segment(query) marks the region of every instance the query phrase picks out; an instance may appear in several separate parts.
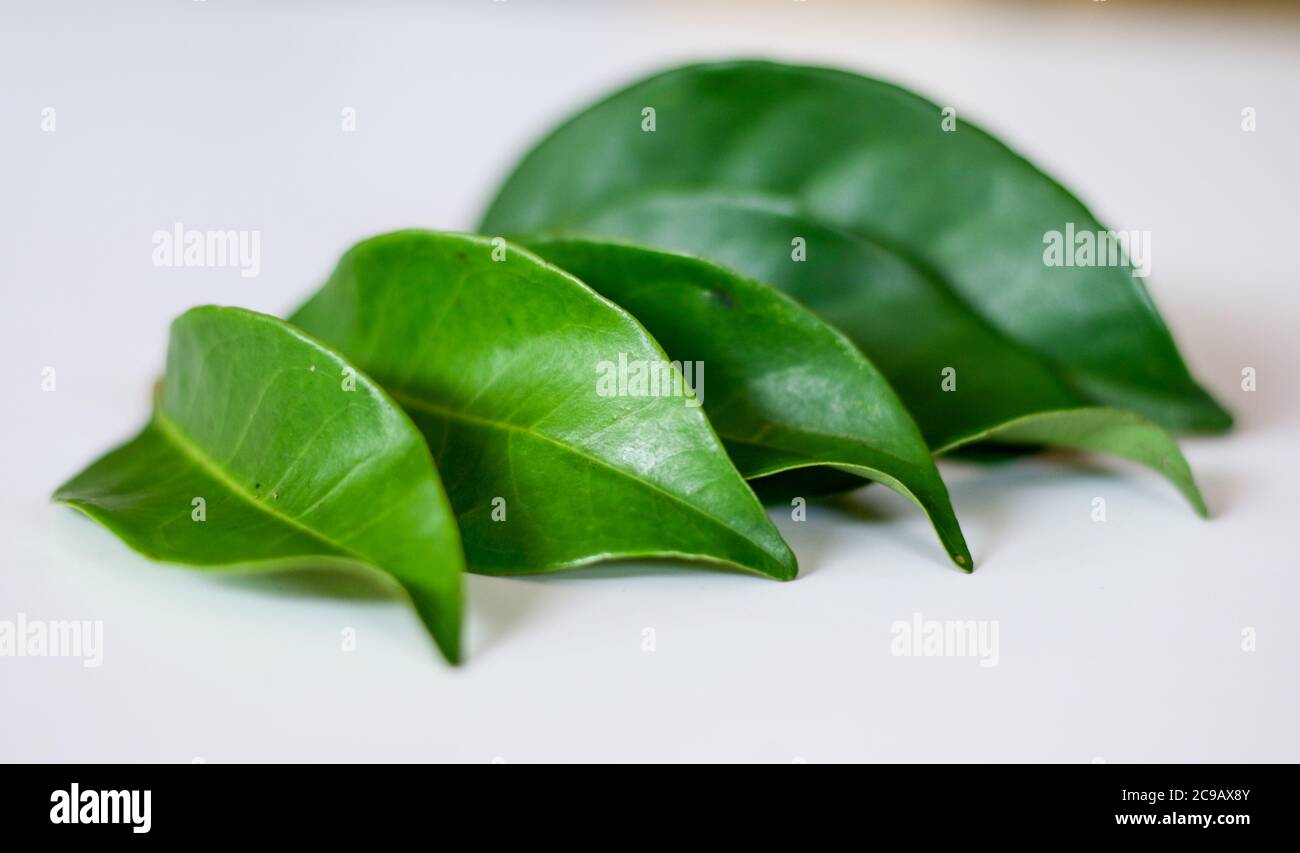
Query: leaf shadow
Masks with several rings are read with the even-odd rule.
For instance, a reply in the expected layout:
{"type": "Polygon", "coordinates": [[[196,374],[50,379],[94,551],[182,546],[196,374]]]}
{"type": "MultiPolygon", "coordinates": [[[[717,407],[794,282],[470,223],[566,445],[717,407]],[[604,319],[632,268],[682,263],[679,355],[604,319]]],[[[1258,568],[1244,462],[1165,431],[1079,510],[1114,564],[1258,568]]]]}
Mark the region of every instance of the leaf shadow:
{"type": "MultiPolygon", "coordinates": [[[[1123,484],[1123,488],[1139,493],[1153,505],[1161,505],[1191,510],[1187,501],[1163,475],[1140,463],[1117,457],[1058,448],[1048,448],[1036,457],[1037,466],[1025,466],[1024,473],[1030,477],[1030,482],[1055,479],[1065,475],[1099,485],[1109,483],[1123,484]]],[[[1199,489],[1204,486],[1204,477],[1193,474],[1199,489]]],[[[1217,506],[1211,504],[1212,517],[1217,506]]]]}
{"type": "Polygon", "coordinates": [[[543,590],[520,582],[522,578],[466,574],[467,598],[470,620],[468,632],[469,659],[479,659],[493,651],[504,639],[521,630],[537,607],[543,595],[543,590]]]}
{"type": "Polygon", "coordinates": [[[1207,472],[1195,474],[1197,483],[1206,502],[1209,513],[1209,520],[1225,517],[1230,514],[1233,506],[1238,503],[1242,490],[1242,479],[1218,470],[1212,470],[1207,472]]]}
{"type": "MultiPolygon", "coordinates": [[[[943,472],[956,510],[966,532],[977,530],[983,545],[982,554],[976,556],[976,570],[996,554],[998,543],[1020,531],[1020,520],[1014,517],[1016,502],[1066,480],[1082,488],[1102,489],[1112,484],[1154,507],[1185,513],[1189,522],[1202,523],[1183,496],[1161,475],[1149,468],[1127,460],[1059,449],[1047,449],[1014,465],[992,466],[943,460],[943,472]]],[[[1223,515],[1240,489],[1239,481],[1218,471],[1197,473],[1197,482],[1210,509],[1210,520],[1223,515]]],[[[1093,493],[1085,493],[1083,507],[1089,511],[1093,493]]]]}
{"type": "Polygon", "coordinates": [[[644,557],[611,558],[550,572],[505,576],[509,579],[544,584],[561,584],[573,581],[625,579],[635,577],[679,576],[683,574],[704,572],[714,575],[726,575],[764,580],[762,576],[747,570],[708,560],[648,556],[644,557]]]}
{"type": "MultiPolygon", "coordinates": [[[[915,530],[909,525],[898,524],[899,519],[921,511],[905,499],[888,489],[875,483],[866,483],[864,487],[853,492],[810,501],[810,508],[815,506],[856,522],[888,529],[887,535],[927,562],[946,570],[960,571],[948,557],[928,521],[920,530],[915,530]],[[893,505],[893,499],[897,499],[897,505],[893,505]]],[[[975,565],[979,566],[979,556],[975,555],[975,565]]]]}
{"type": "MultiPolygon", "coordinates": [[[[212,579],[259,594],[348,601],[361,604],[382,603],[409,603],[400,586],[387,576],[362,566],[319,566],[308,564],[300,568],[285,568],[211,575],[212,579]]],[[[538,591],[520,583],[511,583],[518,578],[488,576],[466,573],[466,621],[464,627],[468,657],[477,658],[494,649],[504,638],[520,629],[539,598],[538,591]]]]}
{"type": "Polygon", "coordinates": [[[322,566],[307,566],[299,568],[273,569],[225,574],[211,572],[207,575],[217,581],[255,591],[295,597],[361,601],[393,601],[402,599],[402,593],[394,583],[375,573],[351,569],[322,566]]]}
{"type": "Polygon", "coordinates": [[[799,567],[799,578],[806,577],[819,569],[825,562],[825,555],[837,544],[833,525],[824,524],[816,518],[815,509],[823,505],[823,500],[809,500],[809,505],[805,510],[814,512],[813,518],[797,522],[790,518],[788,509],[771,514],[780,533],[795,554],[799,567]]]}
{"type": "Polygon", "coordinates": [[[520,631],[541,607],[543,600],[552,590],[573,583],[583,584],[595,581],[610,581],[663,577],[679,577],[703,572],[715,576],[733,576],[757,582],[773,581],[745,570],[707,561],[650,557],[614,558],[549,572],[500,575],[468,574],[468,598],[471,604],[470,658],[481,658],[495,649],[509,636],[520,631]]]}
{"type": "Polygon", "coordinates": [[[1195,286],[1192,290],[1199,298],[1175,299],[1176,291],[1161,298],[1161,310],[1191,359],[1193,373],[1235,417],[1233,430],[1223,436],[1206,436],[1222,440],[1242,431],[1275,428],[1287,425],[1296,415],[1300,399],[1285,388],[1269,394],[1268,385],[1261,384],[1258,391],[1246,393],[1241,386],[1241,370],[1248,366],[1257,369],[1261,383],[1270,380],[1275,387],[1279,377],[1289,381],[1294,355],[1278,342],[1292,340],[1289,330],[1292,313],[1286,310],[1246,312],[1240,310],[1240,296],[1235,291],[1216,286],[1218,281],[1195,286]]]}

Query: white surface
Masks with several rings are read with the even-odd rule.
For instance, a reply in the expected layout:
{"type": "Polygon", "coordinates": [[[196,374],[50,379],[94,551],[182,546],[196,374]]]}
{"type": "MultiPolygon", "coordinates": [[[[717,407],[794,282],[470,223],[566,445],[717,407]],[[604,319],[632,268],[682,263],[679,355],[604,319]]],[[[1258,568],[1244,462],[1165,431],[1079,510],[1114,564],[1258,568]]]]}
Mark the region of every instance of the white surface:
{"type": "Polygon", "coordinates": [[[0,619],[103,619],[104,666],[89,670],[73,659],[0,658],[0,760],[225,761],[258,760],[1057,760],[1300,760],[1297,498],[1297,228],[1300,224],[1300,21],[1233,5],[1086,3],[875,8],[824,0],[650,5],[504,2],[312,4],[168,1],[149,3],[4,3],[0,28],[0,253],[4,460],[0,536],[0,619]],[[468,664],[455,671],[439,662],[415,617],[401,601],[345,583],[336,597],[291,577],[232,580],[144,561],[94,523],[46,501],[55,485],[142,423],[170,319],[189,305],[217,301],[283,314],[306,296],[356,238],[404,225],[468,229],[503,172],[536,133],[606,88],[678,60],[746,54],[807,60],[873,72],[914,86],[1000,133],[1079,191],[1112,226],[1153,231],[1153,291],[1195,371],[1239,416],[1236,434],[1184,445],[1216,517],[1201,523],[1165,482],[1109,461],[1045,458],[997,469],[944,468],[979,569],[969,578],[949,567],[920,513],[880,487],[857,496],[862,517],[813,506],[804,524],[777,519],[804,567],[797,583],[683,569],[597,569],[544,579],[470,579],[468,664]],[[179,221],[190,227],[261,230],[262,274],[152,267],[150,235],[179,221]],[[890,625],[919,611],[927,618],[998,620],[1000,665],[982,669],[974,659],[892,657],[890,625]],[[1258,392],[1239,390],[1242,367],[1258,369],[1258,392]],[[1244,106],[1258,110],[1258,132],[1240,131],[1244,106]],[[342,108],[357,109],[357,132],[339,131],[342,108]],[[40,391],[43,367],[57,368],[57,392],[40,391]],[[356,628],[358,650],[340,651],[343,627],[356,628]],[[40,131],[44,107],[57,108],[57,131],[40,131]],[[1107,521],[1091,521],[1096,496],[1107,499],[1107,521]],[[645,627],[656,630],[657,651],[640,650],[645,627]],[[1257,651],[1240,649],[1245,627],[1257,631],[1257,651]]]}

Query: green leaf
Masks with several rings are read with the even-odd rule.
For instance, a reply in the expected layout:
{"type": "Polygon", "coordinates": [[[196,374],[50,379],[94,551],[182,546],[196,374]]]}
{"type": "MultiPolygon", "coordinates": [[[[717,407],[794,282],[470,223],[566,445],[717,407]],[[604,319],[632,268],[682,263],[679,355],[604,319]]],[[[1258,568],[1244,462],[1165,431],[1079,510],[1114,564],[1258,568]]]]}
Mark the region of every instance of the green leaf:
{"type": "Polygon", "coordinates": [[[573,274],[642,321],[674,360],[698,363],[694,373],[707,376],[704,410],[745,478],[759,478],[810,466],[828,466],[882,482],[918,504],[929,516],[949,556],[967,571],[973,564],[943,483],[921,433],[884,377],[842,334],[778,291],[706,261],[625,244],[561,237],[524,240],[530,249],[573,274]]]}
{"type": "Polygon", "coordinates": [[[463,556],[451,511],[424,439],[404,413],[370,380],[333,351],[280,320],[237,308],[201,307],[186,312],[173,323],[164,378],[152,420],[141,433],[61,486],[53,496],[103,524],[136,550],[152,558],[204,567],[286,568],[306,564],[364,563],[391,575],[409,595],[417,611],[448,661],[460,658],[463,556]]]}
{"type": "Polygon", "coordinates": [[[1174,440],[1161,427],[1141,417],[1110,407],[1096,407],[1060,378],[1053,364],[1013,341],[969,309],[932,274],[864,237],[813,222],[786,202],[750,197],[667,193],[629,198],[580,224],[588,230],[708,256],[751,277],[776,286],[844,332],[880,368],[917,421],[931,447],[940,453],[976,442],[1041,443],[1114,454],[1139,461],[1166,475],[1202,515],[1205,506],[1174,440]],[[805,260],[792,261],[790,243],[796,236],[804,240],[805,260]]]}
{"type": "Polygon", "coordinates": [[[1200,516],[1205,517],[1208,511],[1188,465],[1172,436],[1142,416],[1106,406],[1039,413],[999,425],[980,439],[1009,445],[1044,444],[1112,454],[1148,466],[1162,474],[1183,494],[1200,516]]]}
{"type": "Polygon", "coordinates": [[[487,575],[548,572],[608,559],[656,556],[682,557],[742,568],[784,580],[795,576],[795,558],[730,460],[694,398],[682,391],[681,374],[671,369],[657,343],[631,316],[574,278],[518,247],[474,236],[407,231],[371,238],[348,251],[325,286],[293,316],[293,321],[348,353],[404,406],[426,436],[441,471],[460,526],[470,569],[487,575]],[[649,389],[609,387],[601,381],[620,360],[662,372],[661,393],[675,382],[678,396],[619,394],[649,389]]]}
{"type": "Polygon", "coordinates": [[[526,232],[577,224],[583,217],[633,192],[655,189],[752,191],[779,196],[820,222],[879,237],[932,269],[947,286],[1005,336],[1059,365],[1064,379],[1091,402],[1133,409],[1172,429],[1226,430],[1232,418],[1192,379],[1141,281],[1128,268],[1111,266],[1045,266],[1045,242],[1051,233],[1106,231],[1079,199],[960,114],[948,132],[942,107],[891,84],[835,70],[744,61],[682,67],[650,77],[610,96],[564,123],[526,156],[501,189],[479,229],[487,233],[526,232]],[[653,133],[642,117],[646,107],[655,110],[653,133]]]}

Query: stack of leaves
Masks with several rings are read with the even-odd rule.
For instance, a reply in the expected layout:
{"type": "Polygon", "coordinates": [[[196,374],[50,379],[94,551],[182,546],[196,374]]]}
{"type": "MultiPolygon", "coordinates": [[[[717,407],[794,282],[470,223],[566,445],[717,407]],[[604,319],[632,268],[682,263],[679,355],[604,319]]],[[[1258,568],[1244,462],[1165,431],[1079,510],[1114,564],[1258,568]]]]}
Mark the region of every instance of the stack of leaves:
{"type": "Polygon", "coordinates": [[[1043,251],[1049,234],[1109,234],[1073,195],[993,138],[909,91],[852,74],[754,61],[677,68],[626,88],[564,123],[528,154],[498,192],[476,235],[407,231],[372,238],[349,250],[323,288],[285,322],[238,308],[197,307],[176,320],[152,422],[137,437],[93,464],[55,493],[151,557],[206,567],[365,564],[387,573],[405,590],[447,659],[459,660],[463,570],[492,574],[552,572],[604,560],[672,556],[791,580],[797,563],[748,482],[765,495],[830,493],[878,480],[924,510],[949,558],[968,572],[974,565],[932,455],[997,447],[1009,455],[1051,445],[1127,457],[1164,474],[1203,515],[1206,508],[1170,430],[1225,431],[1231,417],[1193,380],[1130,262],[1050,265],[1043,251]]]}

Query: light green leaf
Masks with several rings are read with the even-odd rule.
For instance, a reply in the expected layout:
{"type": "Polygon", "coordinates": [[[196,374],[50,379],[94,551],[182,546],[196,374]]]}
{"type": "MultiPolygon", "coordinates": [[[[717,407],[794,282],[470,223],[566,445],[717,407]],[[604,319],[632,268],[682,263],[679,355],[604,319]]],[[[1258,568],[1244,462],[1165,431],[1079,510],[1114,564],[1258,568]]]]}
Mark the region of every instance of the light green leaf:
{"type": "Polygon", "coordinates": [[[474,236],[407,231],[371,238],[348,251],[325,286],[292,317],[294,322],[350,354],[406,408],[429,441],[457,515],[470,569],[489,574],[548,572],[608,559],[656,556],[681,557],[741,568],[785,580],[797,574],[795,559],[723,449],[695,399],[681,391],[681,375],[672,370],[658,344],[631,316],[574,278],[517,246],[474,236]],[[678,395],[635,393],[646,389],[606,381],[621,362],[659,372],[666,388],[677,382],[678,395]]]}
{"type": "Polygon", "coordinates": [[[423,437],[403,412],[373,382],[333,351],[280,320],[241,309],[205,307],[188,311],[173,323],[164,380],[152,420],[138,436],[106,455],[59,488],[53,496],[103,524],[132,547],[151,558],[209,568],[254,567],[264,569],[339,563],[368,565],[387,573],[402,586],[448,661],[460,658],[463,556],[450,508],[423,437]]]}

